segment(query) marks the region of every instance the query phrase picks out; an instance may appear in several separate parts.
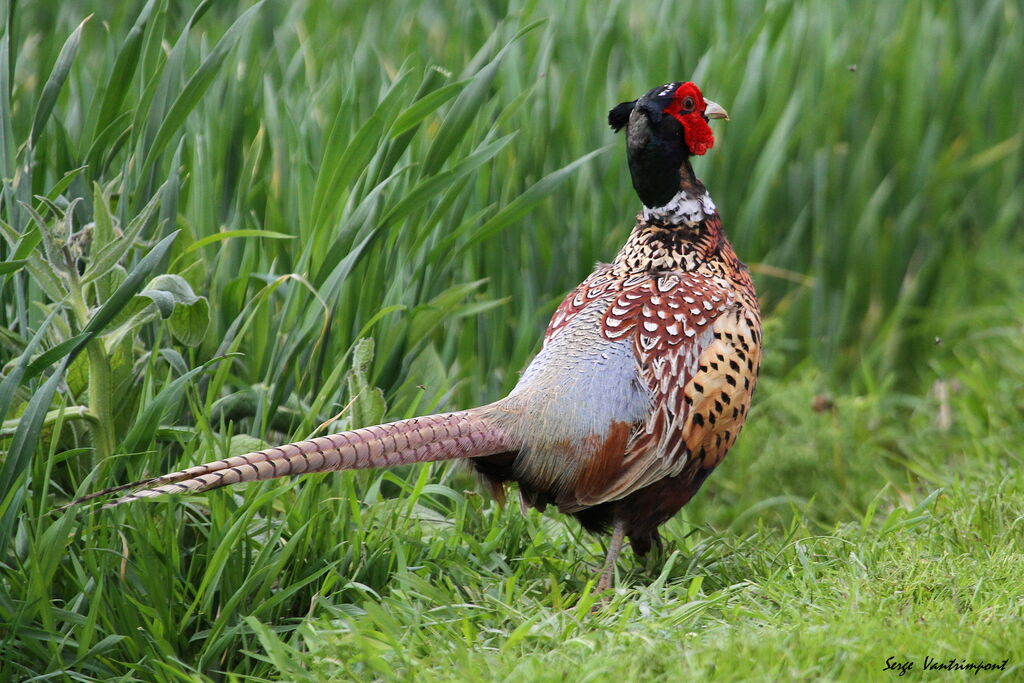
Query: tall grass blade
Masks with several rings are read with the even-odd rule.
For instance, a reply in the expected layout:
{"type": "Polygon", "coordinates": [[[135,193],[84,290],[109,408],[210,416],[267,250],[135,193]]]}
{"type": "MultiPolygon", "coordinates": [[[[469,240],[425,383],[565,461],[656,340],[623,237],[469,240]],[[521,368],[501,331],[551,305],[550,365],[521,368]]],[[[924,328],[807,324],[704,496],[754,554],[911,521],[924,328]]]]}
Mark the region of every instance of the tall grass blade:
{"type": "Polygon", "coordinates": [[[119,449],[122,453],[137,453],[148,449],[163,417],[180,404],[185,387],[190,380],[225,358],[221,355],[189,371],[167,384],[152,400],[148,402],[135,420],[132,429],[125,437],[119,449]]]}
{"type": "Polygon", "coordinates": [[[141,50],[146,26],[159,0],[149,0],[139,14],[124,40],[111,67],[108,80],[98,94],[100,102],[90,138],[95,141],[101,132],[116,121],[122,114],[120,110],[139,65],[141,50]]]}
{"type": "Polygon", "coordinates": [[[58,56],[55,64],[43,88],[35,113],[29,138],[30,146],[35,148],[44,127],[49,119],[61,90],[68,76],[79,47],[82,32],[91,15],[80,23],[67,39],[58,56]]]}
{"type": "MultiPolygon", "coordinates": [[[[41,345],[47,331],[59,311],[54,308],[36,331],[20,356],[0,382],[0,423],[4,420],[11,405],[15,391],[25,380],[25,376],[31,360],[41,345]]],[[[0,484],[5,484],[4,480],[0,478],[0,484]]]]}
{"type": "Polygon", "coordinates": [[[433,175],[453,152],[458,143],[462,141],[474,116],[485,102],[505,52],[503,49],[499,54],[476,73],[461,92],[442,122],[422,162],[422,174],[433,175]]]}
{"type": "Polygon", "coordinates": [[[35,448],[47,413],[69,362],[69,357],[65,357],[55,371],[40,388],[35,391],[20,419],[0,472],[0,556],[4,555],[12,533],[17,526],[16,522],[24,502],[24,493],[27,486],[32,454],[35,448]]]}
{"type": "Polygon", "coordinates": [[[10,77],[12,66],[9,61],[10,46],[10,30],[8,26],[0,40],[0,171],[4,185],[5,203],[10,206],[7,182],[13,179],[16,165],[17,151],[13,127],[13,120],[11,114],[11,84],[10,77]]]}
{"type": "Polygon", "coordinates": [[[161,122],[148,148],[142,166],[143,173],[150,169],[176,132],[180,130],[186,118],[193,110],[219,73],[228,54],[264,4],[264,0],[260,0],[239,17],[224,34],[188,81],[176,98],[161,122]]]}

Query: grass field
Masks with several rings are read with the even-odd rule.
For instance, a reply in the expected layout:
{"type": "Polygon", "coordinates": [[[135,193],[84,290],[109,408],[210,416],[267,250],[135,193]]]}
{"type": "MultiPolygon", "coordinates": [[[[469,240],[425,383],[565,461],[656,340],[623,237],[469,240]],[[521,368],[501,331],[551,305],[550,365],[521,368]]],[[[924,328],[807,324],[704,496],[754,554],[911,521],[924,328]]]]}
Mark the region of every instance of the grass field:
{"type": "Polygon", "coordinates": [[[1024,675],[1024,215],[1024,18],[1018,1],[616,3],[487,1],[101,2],[21,3],[0,0],[0,459],[0,680],[786,680],[880,680],[901,673],[886,664],[912,662],[903,680],[1016,679],[1024,675]],[[647,564],[624,552],[616,595],[596,612],[591,592],[604,544],[567,519],[493,504],[460,466],[441,465],[309,477],[109,510],[53,511],[75,495],[272,443],[497,399],[515,383],[561,296],[623,243],[637,208],[619,139],[604,124],[608,107],[677,78],[694,80],[733,117],[716,128],[716,148],[697,162],[737,250],[753,270],[766,316],[766,361],[751,417],[736,447],[693,503],[665,527],[666,552],[647,564]],[[989,671],[923,671],[926,658],[1003,665],[989,671]]]}

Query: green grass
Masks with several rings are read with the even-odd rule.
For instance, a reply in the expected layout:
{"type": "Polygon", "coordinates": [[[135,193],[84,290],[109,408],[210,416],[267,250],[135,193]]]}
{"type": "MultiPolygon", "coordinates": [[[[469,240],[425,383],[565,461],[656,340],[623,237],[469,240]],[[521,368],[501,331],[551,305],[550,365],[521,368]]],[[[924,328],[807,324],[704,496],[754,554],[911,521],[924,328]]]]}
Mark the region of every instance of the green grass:
{"type": "Polygon", "coordinates": [[[1024,409],[1024,237],[1023,19],[1017,2],[908,3],[565,3],[556,13],[537,2],[225,2],[153,2],[0,3],[0,420],[0,680],[432,679],[585,680],[668,678],[879,680],[887,657],[918,662],[904,678],[922,678],[923,656],[1010,663],[977,678],[1020,676],[1024,409]],[[313,477],[113,510],[52,511],[75,495],[177,467],[308,435],[325,422],[334,430],[493,400],[513,386],[560,297],[623,242],[637,206],[618,140],[603,123],[609,106],[676,78],[694,78],[733,118],[716,129],[717,147],[698,162],[740,255],[752,266],[767,318],[765,366],[750,421],[729,459],[685,512],[665,526],[666,555],[642,566],[627,552],[620,566],[620,588],[606,608],[591,613],[593,573],[603,545],[568,520],[499,507],[478,494],[462,468],[441,465],[313,477]]]}

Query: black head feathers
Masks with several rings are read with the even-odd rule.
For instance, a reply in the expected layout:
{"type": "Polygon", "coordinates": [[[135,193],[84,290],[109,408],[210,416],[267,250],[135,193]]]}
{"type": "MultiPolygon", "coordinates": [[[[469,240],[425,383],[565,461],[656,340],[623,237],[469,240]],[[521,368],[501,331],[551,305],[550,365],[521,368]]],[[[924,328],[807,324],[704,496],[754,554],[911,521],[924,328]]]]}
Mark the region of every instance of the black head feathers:
{"type": "Polygon", "coordinates": [[[608,120],[610,126],[614,132],[618,132],[628,123],[630,115],[638,100],[624,102],[619,104],[609,111],[608,120]]]}

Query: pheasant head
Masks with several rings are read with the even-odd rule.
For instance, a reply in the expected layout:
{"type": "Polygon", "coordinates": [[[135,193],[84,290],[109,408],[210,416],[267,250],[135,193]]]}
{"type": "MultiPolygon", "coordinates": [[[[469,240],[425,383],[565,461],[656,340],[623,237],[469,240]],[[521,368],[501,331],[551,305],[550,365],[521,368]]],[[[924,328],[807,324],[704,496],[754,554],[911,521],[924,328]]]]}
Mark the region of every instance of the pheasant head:
{"type": "Polygon", "coordinates": [[[609,112],[609,124],[616,132],[626,126],[628,160],[634,187],[646,207],[657,207],[666,204],[680,189],[680,171],[691,155],[702,155],[713,146],[715,140],[708,120],[717,118],[728,119],[727,113],[721,106],[704,98],[699,88],[692,82],[673,82],[654,88],[637,100],[620,103],[609,112]]]}

